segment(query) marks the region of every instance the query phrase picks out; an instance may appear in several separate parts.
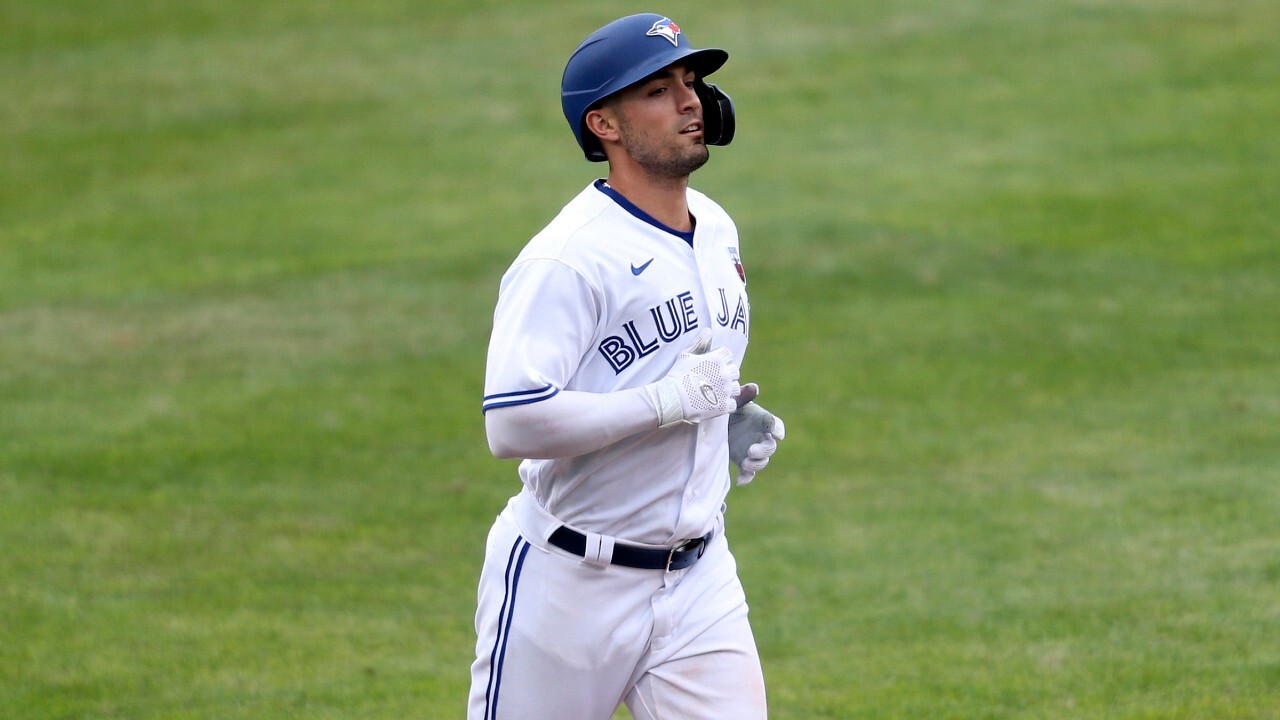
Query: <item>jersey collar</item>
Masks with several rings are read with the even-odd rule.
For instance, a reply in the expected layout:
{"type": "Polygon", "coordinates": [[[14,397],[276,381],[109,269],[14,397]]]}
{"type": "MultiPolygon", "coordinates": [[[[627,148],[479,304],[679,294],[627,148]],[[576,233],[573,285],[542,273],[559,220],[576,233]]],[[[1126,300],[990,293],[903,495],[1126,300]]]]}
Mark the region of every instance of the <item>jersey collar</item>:
{"type": "Polygon", "coordinates": [[[594,184],[596,188],[609,197],[630,214],[642,221],[665,232],[679,237],[691,246],[693,245],[694,231],[684,232],[676,230],[662,223],[632,203],[608,184],[604,179],[597,179],[594,184]]]}

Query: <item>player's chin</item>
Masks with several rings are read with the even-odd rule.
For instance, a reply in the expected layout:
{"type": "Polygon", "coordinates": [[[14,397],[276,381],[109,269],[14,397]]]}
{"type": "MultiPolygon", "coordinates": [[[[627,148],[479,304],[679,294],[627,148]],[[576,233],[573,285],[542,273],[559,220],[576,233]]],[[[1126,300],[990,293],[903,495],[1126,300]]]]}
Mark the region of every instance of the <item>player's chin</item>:
{"type": "Polygon", "coordinates": [[[683,158],[684,174],[690,174],[704,165],[709,159],[709,149],[704,145],[699,144],[688,151],[683,158]]]}
{"type": "Polygon", "coordinates": [[[709,158],[709,150],[703,145],[681,147],[680,149],[671,148],[660,157],[653,158],[643,164],[652,172],[657,175],[671,177],[686,177],[706,163],[709,158]]]}
{"type": "Polygon", "coordinates": [[[709,157],[710,152],[708,147],[700,136],[692,139],[693,141],[686,149],[684,155],[688,160],[704,164],[709,157]]]}

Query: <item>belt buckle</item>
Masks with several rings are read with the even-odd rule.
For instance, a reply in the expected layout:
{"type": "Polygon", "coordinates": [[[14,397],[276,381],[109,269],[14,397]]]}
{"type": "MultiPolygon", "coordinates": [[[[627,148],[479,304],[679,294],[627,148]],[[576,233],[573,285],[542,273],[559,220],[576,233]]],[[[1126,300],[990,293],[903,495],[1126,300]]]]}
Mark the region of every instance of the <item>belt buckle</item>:
{"type": "Polygon", "coordinates": [[[703,551],[705,553],[705,543],[704,538],[694,538],[685,541],[669,550],[664,572],[670,572],[674,557],[676,553],[681,552],[689,548],[696,543],[702,543],[699,553],[700,558],[703,551]]]}

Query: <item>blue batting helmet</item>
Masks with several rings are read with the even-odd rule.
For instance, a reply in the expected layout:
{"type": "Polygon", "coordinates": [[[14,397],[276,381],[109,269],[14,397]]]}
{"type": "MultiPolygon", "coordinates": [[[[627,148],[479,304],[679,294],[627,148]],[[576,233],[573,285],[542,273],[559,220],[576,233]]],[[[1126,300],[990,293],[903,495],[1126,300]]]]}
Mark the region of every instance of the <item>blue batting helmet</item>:
{"type": "Polygon", "coordinates": [[[632,15],[613,21],[588,36],[573,53],[564,70],[561,87],[562,110],[586,158],[591,161],[605,161],[606,157],[598,139],[583,126],[587,113],[607,97],[677,62],[685,62],[698,76],[696,89],[704,107],[704,141],[710,145],[727,145],[732,138],[734,129],[733,105],[727,96],[713,85],[708,85],[701,79],[722,67],[729,53],[717,48],[696,49],[691,46],[678,25],[667,17],[652,13],[632,15]]]}

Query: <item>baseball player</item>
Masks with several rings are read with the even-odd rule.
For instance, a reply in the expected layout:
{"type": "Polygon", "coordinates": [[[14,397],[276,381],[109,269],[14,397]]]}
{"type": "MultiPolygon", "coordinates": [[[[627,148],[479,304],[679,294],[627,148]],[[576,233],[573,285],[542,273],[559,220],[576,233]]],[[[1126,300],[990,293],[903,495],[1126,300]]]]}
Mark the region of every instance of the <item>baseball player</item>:
{"type": "Polygon", "coordinates": [[[720,206],[688,186],[688,175],[708,161],[708,145],[728,145],[734,134],[733,106],[727,95],[703,79],[727,62],[723,49],[693,49],[679,25],[662,15],[642,14],[617,19],[587,37],[568,60],[560,86],[563,112],[587,160],[608,162],[608,177],[590,183],[523,249],[501,280],[487,360],[483,407],[489,447],[496,457],[518,459],[523,486],[491,526],[478,592],[477,643],[469,702],[469,720],[607,720],[623,702],[637,719],[765,719],[765,688],[742,586],[724,533],[724,502],[734,480],[743,485],[765,467],[784,434],[784,423],[754,402],[758,386],[739,384],[739,367],[748,343],[750,311],[735,224],[720,206]]]}

